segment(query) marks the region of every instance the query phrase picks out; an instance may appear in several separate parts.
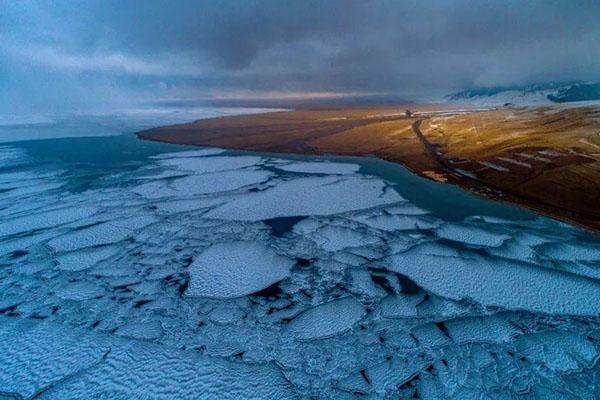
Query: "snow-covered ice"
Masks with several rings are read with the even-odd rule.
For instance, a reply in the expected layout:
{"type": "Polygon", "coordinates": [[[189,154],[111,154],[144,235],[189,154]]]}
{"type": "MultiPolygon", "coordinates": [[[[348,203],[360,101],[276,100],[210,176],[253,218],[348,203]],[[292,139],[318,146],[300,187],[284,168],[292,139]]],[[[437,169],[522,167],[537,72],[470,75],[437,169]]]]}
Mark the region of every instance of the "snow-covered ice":
{"type": "Polygon", "coordinates": [[[95,265],[99,262],[110,257],[118,252],[118,248],[110,246],[105,247],[93,248],[64,254],[57,257],[56,260],[60,269],[70,271],[79,271],[87,269],[95,265]]]}
{"type": "Polygon", "coordinates": [[[3,367],[0,376],[0,383],[3,395],[9,398],[80,399],[88,398],[137,399],[147,398],[160,399],[190,399],[203,398],[226,399],[262,399],[266,398],[289,399],[296,398],[291,386],[274,364],[246,365],[204,356],[195,351],[184,351],[148,343],[91,332],[85,329],[71,329],[61,325],[47,322],[20,321],[1,316],[0,333],[1,342],[0,361],[3,367]]]}
{"type": "Polygon", "coordinates": [[[474,255],[470,258],[437,256],[419,253],[417,249],[412,249],[410,253],[391,256],[386,263],[389,269],[407,275],[420,286],[441,296],[457,300],[470,299],[486,306],[495,306],[507,309],[532,311],[553,314],[581,315],[592,316],[600,314],[600,302],[589,301],[600,297],[600,284],[587,278],[572,275],[520,262],[501,260],[490,260],[483,257],[474,255]]]}
{"type": "Polygon", "coordinates": [[[399,194],[392,190],[386,190],[386,185],[381,180],[363,177],[311,177],[283,181],[271,188],[260,192],[249,193],[242,198],[232,201],[209,212],[207,216],[213,218],[254,221],[286,216],[321,215],[327,215],[362,209],[397,202],[402,200],[399,194]]]}
{"type": "Polygon", "coordinates": [[[251,156],[225,157],[218,156],[212,157],[192,157],[188,158],[178,157],[164,159],[161,163],[166,166],[171,166],[198,174],[229,170],[235,170],[256,165],[262,161],[261,157],[251,156]]]}
{"type": "Polygon", "coordinates": [[[177,179],[172,184],[172,188],[178,192],[185,195],[189,195],[208,194],[235,190],[245,186],[266,182],[272,176],[268,171],[256,170],[236,170],[234,171],[226,171],[200,175],[194,175],[177,179]]]}
{"type": "Polygon", "coordinates": [[[411,295],[400,294],[396,295],[390,295],[383,299],[381,303],[381,315],[387,318],[403,318],[418,317],[418,312],[417,307],[423,300],[423,296],[416,294],[411,295]]]}
{"type": "Polygon", "coordinates": [[[450,224],[445,224],[436,230],[437,235],[442,238],[459,242],[471,245],[479,246],[498,247],[506,240],[510,238],[507,234],[497,234],[489,230],[479,228],[475,226],[450,224]]]}
{"type": "Polygon", "coordinates": [[[67,300],[86,300],[95,298],[103,296],[105,292],[102,287],[94,283],[88,282],[69,282],[61,287],[56,291],[56,295],[60,298],[67,300]]]}
{"type": "Polygon", "coordinates": [[[288,332],[299,339],[306,340],[310,340],[326,338],[346,332],[364,316],[365,310],[362,304],[353,298],[349,297],[347,298],[339,299],[323,304],[317,306],[306,311],[293,319],[288,328],[288,332]]]}
{"type": "Polygon", "coordinates": [[[310,237],[313,240],[322,248],[327,251],[337,251],[351,247],[358,247],[366,245],[374,244],[378,239],[365,233],[360,232],[355,230],[342,227],[327,225],[316,230],[310,237]]]}
{"type": "Polygon", "coordinates": [[[329,162],[293,162],[289,164],[276,166],[283,171],[311,174],[351,174],[356,172],[360,169],[360,165],[355,164],[337,163],[329,162]]]}
{"type": "Polygon", "coordinates": [[[70,207],[39,213],[29,214],[6,221],[0,224],[0,237],[4,237],[21,233],[48,228],[54,228],[61,225],[78,220],[82,220],[91,216],[98,210],[94,207],[84,206],[78,207],[70,207]]]}
{"type": "Polygon", "coordinates": [[[66,233],[49,241],[48,245],[56,251],[71,251],[87,247],[104,245],[114,243],[125,240],[133,235],[135,231],[157,221],[153,216],[140,216],[142,217],[121,218],[71,232],[66,233]]]}
{"type": "Polygon", "coordinates": [[[285,278],[288,274],[293,262],[289,259],[279,255],[272,249],[260,243],[252,242],[239,241],[227,243],[221,243],[213,245],[196,257],[190,268],[191,279],[186,295],[193,296],[215,298],[229,298],[247,295],[261,290],[285,278]]]}
{"type": "Polygon", "coordinates": [[[498,315],[482,317],[457,318],[445,322],[450,338],[455,342],[460,343],[485,342],[489,343],[500,342],[510,342],[514,337],[518,336],[521,331],[505,319],[498,315]]]}
{"type": "MultiPolygon", "coordinates": [[[[600,331],[600,240],[568,225],[540,217],[515,220],[508,214],[474,215],[432,210],[408,192],[421,190],[419,181],[364,174],[361,162],[291,160],[270,155],[234,154],[217,148],[173,152],[173,147],[142,156],[126,151],[130,159],[83,164],[51,163],[11,143],[0,148],[0,341],[0,397],[17,398],[257,398],[426,398],[550,398],[558,393],[585,399],[597,398],[600,331]]],[[[440,184],[424,192],[436,194],[440,184]]]]}

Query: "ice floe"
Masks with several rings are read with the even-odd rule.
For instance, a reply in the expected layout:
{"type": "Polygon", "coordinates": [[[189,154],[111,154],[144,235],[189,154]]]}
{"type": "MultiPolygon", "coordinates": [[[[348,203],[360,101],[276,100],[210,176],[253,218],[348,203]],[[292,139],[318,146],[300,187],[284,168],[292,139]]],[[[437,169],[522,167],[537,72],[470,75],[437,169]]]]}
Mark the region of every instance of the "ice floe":
{"type": "Polygon", "coordinates": [[[541,247],[539,250],[546,258],[564,261],[576,260],[585,261],[593,261],[600,262],[600,245],[596,244],[580,244],[558,243],[552,243],[541,247]]]}
{"type": "Polygon", "coordinates": [[[187,196],[210,194],[235,190],[246,186],[258,184],[267,181],[272,175],[270,172],[261,170],[237,170],[235,171],[226,171],[181,177],[176,179],[171,182],[164,181],[157,181],[145,183],[138,186],[133,189],[134,192],[148,199],[159,199],[168,197],[187,196]]]}
{"type": "Polygon", "coordinates": [[[440,222],[425,217],[410,215],[394,215],[385,214],[381,215],[361,216],[355,219],[373,228],[391,232],[395,231],[410,230],[418,230],[433,229],[439,226],[440,222]]]}
{"type": "Polygon", "coordinates": [[[61,298],[67,300],[83,300],[92,299],[97,297],[101,297],[105,292],[102,287],[94,283],[88,282],[72,282],[64,285],[56,291],[56,295],[61,298]]]}
{"type": "Polygon", "coordinates": [[[448,334],[453,341],[459,343],[486,342],[509,342],[520,334],[520,330],[505,319],[497,315],[486,317],[473,317],[452,319],[444,323],[448,331],[448,334]]]}
{"type": "Polygon", "coordinates": [[[83,206],[58,209],[11,219],[0,224],[0,237],[8,236],[31,231],[48,228],[54,228],[61,225],[78,220],[88,218],[98,211],[96,207],[83,206]]]}
{"type": "Polygon", "coordinates": [[[182,170],[193,172],[199,174],[229,170],[234,170],[252,166],[254,166],[262,161],[262,157],[252,156],[224,157],[219,156],[212,157],[201,157],[181,158],[177,157],[162,160],[162,164],[166,166],[172,166],[182,170]]]}
{"type": "Polygon", "coordinates": [[[283,279],[288,275],[293,261],[277,254],[274,250],[260,243],[252,242],[236,241],[238,242],[222,243],[213,245],[196,257],[190,268],[190,282],[186,295],[191,296],[215,298],[232,298],[250,294],[261,290],[283,279]]]}
{"type": "Polygon", "coordinates": [[[208,213],[207,217],[247,221],[260,220],[286,216],[315,215],[327,215],[362,209],[397,202],[402,200],[399,194],[392,190],[387,190],[384,182],[378,179],[359,177],[344,178],[330,177],[312,177],[308,178],[300,178],[282,182],[271,188],[258,192],[249,193],[243,198],[234,200],[208,213]]]}
{"type": "Polygon", "coordinates": [[[51,165],[10,145],[0,181],[0,299],[0,397],[19,398],[325,398],[550,398],[557,393],[570,393],[572,398],[594,398],[599,358],[600,294],[599,241],[568,225],[543,218],[512,220],[494,215],[447,216],[401,197],[394,188],[419,190],[419,182],[393,182],[361,172],[360,163],[293,160],[266,155],[230,154],[216,148],[146,155],[124,164],[51,165]]]}
{"type": "Polygon", "coordinates": [[[99,262],[108,258],[118,252],[118,248],[108,246],[106,247],[93,248],[64,254],[57,257],[58,267],[63,270],[72,271],[81,271],[89,268],[95,265],[99,262]]]}
{"type": "Polygon", "coordinates": [[[491,260],[478,256],[472,258],[448,257],[421,254],[414,248],[410,253],[392,256],[386,261],[387,267],[391,270],[405,274],[421,286],[441,296],[457,300],[471,299],[483,305],[502,307],[508,309],[534,311],[553,314],[584,315],[594,316],[600,314],[600,303],[588,300],[600,297],[600,284],[589,279],[534,266],[530,264],[497,260],[491,260]]]}
{"type": "Polygon", "coordinates": [[[154,217],[150,216],[119,219],[102,223],[97,225],[72,232],[66,233],[49,241],[49,246],[56,251],[71,251],[93,246],[98,246],[115,243],[122,241],[132,236],[135,231],[157,221],[154,217]]]}
{"type": "Polygon", "coordinates": [[[228,171],[199,175],[195,175],[177,179],[172,184],[172,188],[183,195],[191,195],[208,194],[235,190],[245,186],[262,183],[266,181],[272,176],[268,171],[256,170],[242,170],[240,171],[228,171]]]}
{"type": "Polygon", "coordinates": [[[346,248],[363,246],[373,244],[378,241],[378,238],[358,231],[341,227],[328,225],[318,229],[314,234],[310,236],[320,247],[327,251],[338,251],[346,248]]]}
{"type": "Polygon", "coordinates": [[[329,162],[294,162],[284,165],[278,165],[277,168],[284,171],[301,173],[312,174],[326,174],[330,175],[334,174],[351,174],[359,171],[360,166],[356,164],[337,163],[329,162]]]}
{"type": "Polygon", "coordinates": [[[351,297],[348,297],[328,302],[309,309],[292,320],[289,324],[287,332],[298,339],[307,340],[322,339],[343,333],[347,331],[365,315],[365,309],[361,303],[351,297]]]}
{"type": "Polygon", "coordinates": [[[397,295],[391,295],[382,300],[381,305],[381,311],[383,317],[390,318],[402,318],[417,317],[418,313],[417,306],[424,300],[422,295],[408,295],[401,294],[397,295]]]}
{"type": "Polygon", "coordinates": [[[28,398],[42,396],[46,399],[71,399],[94,398],[129,399],[138,398],[173,399],[213,398],[226,399],[262,399],[267,398],[290,399],[296,398],[291,385],[274,365],[266,364],[251,366],[204,356],[195,351],[183,351],[123,338],[88,332],[82,329],[70,329],[58,324],[28,321],[11,321],[2,316],[0,334],[2,341],[0,359],[3,366],[0,381],[3,395],[14,398],[28,398]]]}
{"type": "Polygon", "coordinates": [[[440,237],[446,239],[471,245],[479,246],[498,247],[505,241],[511,237],[505,234],[497,234],[489,230],[479,228],[474,226],[453,224],[445,224],[436,230],[436,234],[440,237]]]}

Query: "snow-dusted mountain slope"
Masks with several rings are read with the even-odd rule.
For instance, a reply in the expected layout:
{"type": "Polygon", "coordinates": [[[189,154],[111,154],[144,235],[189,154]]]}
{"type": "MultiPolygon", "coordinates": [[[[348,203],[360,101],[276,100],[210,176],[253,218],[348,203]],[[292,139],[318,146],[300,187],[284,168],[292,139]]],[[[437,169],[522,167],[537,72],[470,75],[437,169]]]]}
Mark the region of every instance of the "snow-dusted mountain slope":
{"type": "Polygon", "coordinates": [[[600,83],[589,83],[570,82],[566,83],[555,83],[537,84],[518,86],[506,86],[468,89],[448,95],[446,99],[455,102],[466,102],[481,105],[540,105],[556,103],[576,102],[583,101],[600,101],[600,83]]]}

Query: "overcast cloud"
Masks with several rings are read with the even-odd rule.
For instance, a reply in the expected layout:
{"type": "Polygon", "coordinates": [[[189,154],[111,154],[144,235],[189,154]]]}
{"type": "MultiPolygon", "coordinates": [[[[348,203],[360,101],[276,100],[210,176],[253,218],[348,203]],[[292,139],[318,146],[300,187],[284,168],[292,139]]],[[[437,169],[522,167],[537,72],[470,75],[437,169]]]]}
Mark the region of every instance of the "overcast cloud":
{"type": "Polygon", "coordinates": [[[433,96],[468,87],[514,84],[560,80],[600,81],[600,1],[565,1],[542,0],[496,1],[441,0],[437,1],[332,1],[122,1],[24,1],[0,0],[0,113],[59,112],[116,109],[154,100],[286,96],[326,96],[332,94],[390,94],[405,98],[433,96]]]}

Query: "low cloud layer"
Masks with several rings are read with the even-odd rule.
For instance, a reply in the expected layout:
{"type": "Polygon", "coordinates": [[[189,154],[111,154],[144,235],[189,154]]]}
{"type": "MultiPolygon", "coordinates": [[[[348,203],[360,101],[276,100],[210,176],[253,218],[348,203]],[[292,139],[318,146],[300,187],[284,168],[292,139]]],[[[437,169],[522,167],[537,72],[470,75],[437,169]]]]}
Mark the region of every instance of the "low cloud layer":
{"type": "Polygon", "coordinates": [[[516,84],[554,80],[600,80],[600,2],[545,0],[513,1],[469,1],[465,0],[427,1],[177,1],[105,1],[2,2],[0,14],[0,89],[3,100],[0,112],[26,113],[35,110],[53,112],[116,108],[144,101],[162,100],[338,94],[388,94],[406,98],[424,98],[467,87],[516,84]]]}

